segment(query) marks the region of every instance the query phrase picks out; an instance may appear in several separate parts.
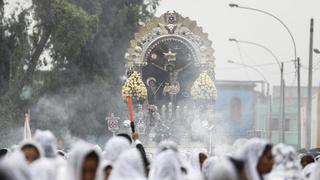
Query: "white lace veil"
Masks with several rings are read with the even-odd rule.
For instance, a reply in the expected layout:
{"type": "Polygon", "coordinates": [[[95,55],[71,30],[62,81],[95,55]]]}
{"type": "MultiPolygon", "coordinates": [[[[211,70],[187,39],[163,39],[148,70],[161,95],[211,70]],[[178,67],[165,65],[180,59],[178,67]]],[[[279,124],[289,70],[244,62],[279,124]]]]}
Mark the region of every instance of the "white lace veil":
{"type": "Polygon", "coordinates": [[[213,169],[216,164],[217,164],[219,159],[217,158],[219,157],[214,156],[216,157],[211,157],[205,160],[203,164],[202,171],[203,176],[204,180],[209,180],[209,175],[213,169]]]}
{"type": "Polygon", "coordinates": [[[128,140],[123,137],[115,136],[116,137],[112,137],[106,144],[104,148],[103,156],[103,160],[107,161],[112,164],[115,162],[122,153],[130,149],[131,147],[131,146],[128,140]]]}
{"type": "Polygon", "coordinates": [[[133,148],[133,149],[127,151],[121,154],[120,156],[114,165],[109,180],[147,180],[145,171],[143,163],[141,154],[140,153],[137,149],[133,148]]]}
{"type": "Polygon", "coordinates": [[[217,164],[213,166],[212,170],[208,172],[208,180],[238,180],[238,175],[236,170],[234,166],[231,161],[227,158],[221,158],[217,164]]]}
{"type": "Polygon", "coordinates": [[[255,138],[254,139],[250,139],[245,145],[239,152],[239,154],[236,154],[236,158],[239,158],[244,161],[245,165],[245,169],[247,177],[251,180],[259,180],[261,179],[260,176],[257,171],[257,165],[260,158],[262,154],[265,149],[266,145],[268,145],[267,141],[261,139],[255,138]]]}
{"type": "MultiPolygon", "coordinates": [[[[99,154],[94,147],[90,144],[83,142],[77,142],[73,147],[70,153],[70,158],[68,162],[68,166],[66,170],[66,177],[64,177],[68,180],[81,180],[82,172],[82,166],[85,159],[85,158],[89,153],[94,152],[98,155],[99,161],[99,165],[100,163],[100,159],[101,159],[99,154]]],[[[96,172],[96,180],[98,177],[98,172],[96,172]]]]}
{"type": "Polygon", "coordinates": [[[36,131],[33,138],[35,141],[41,145],[44,151],[44,156],[49,158],[53,158],[56,157],[57,153],[57,144],[56,139],[52,132],[48,130],[42,131],[44,130],[36,130],[36,131]]]}
{"type": "Polygon", "coordinates": [[[179,162],[178,158],[176,155],[176,153],[171,150],[166,150],[158,155],[154,160],[151,166],[151,169],[149,175],[149,180],[182,180],[182,176],[179,162]]]}
{"type": "Polygon", "coordinates": [[[25,140],[25,142],[24,140],[20,146],[20,150],[22,150],[25,146],[30,145],[36,148],[39,153],[39,158],[45,157],[44,156],[44,152],[42,146],[40,144],[33,140],[25,140]]]}

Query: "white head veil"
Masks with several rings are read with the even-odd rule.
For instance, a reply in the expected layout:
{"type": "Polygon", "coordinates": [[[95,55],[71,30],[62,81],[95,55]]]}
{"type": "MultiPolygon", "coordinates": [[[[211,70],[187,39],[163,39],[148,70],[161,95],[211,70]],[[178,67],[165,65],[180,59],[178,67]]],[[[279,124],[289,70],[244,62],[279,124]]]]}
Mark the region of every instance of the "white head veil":
{"type": "Polygon", "coordinates": [[[42,146],[40,144],[33,140],[25,140],[25,142],[24,140],[20,146],[20,150],[22,150],[25,146],[30,145],[36,148],[39,154],[39,159],[43,157],[44,157],[44,152],[42,146]]]}
{"type": "Polygon", "coordinates": [[[200,158],[199,155],[200,157],[200,152],[196,152],[192,153],[192,154],[190,158],[190,163],[192,168],[197,171],[201,172],[200,162],[200,158]]]}
{"type": "MultiPolygon", "coordinates": [[[[67,174],[67,180],[81,180],[82,172],[82,166],[86,156],[92,152],[95,152],[97,155],[99,159],[99,165],[100,163],[100,158],[99,154],[93,146],[87,143],[83,142],[77,142],[73,147],[71,151],[70,156],[69,162],[66,174],[67,174]]],[[[98,176],[98,171],[97,169],[96,176],[96,180],[98,176]]]]}
{"type": "Polygon", "coordinates": [[[318,163],[317,166],[311,174],[310,179],[311,180],[319,180],[320,178],[320,163],[318,163]]]}
{"type": "Polygon", "coordinates": [[[317,163],[313,162],[314,163],[311,163],[304,167],[302,171],[303,175],[307,178],[309,178],[312,174],[313,173],[314,173],[317,168],[317,163]]]}
{"type": "Polygon", "coordinates": [[[30,171],[32,176],[32,180],[56,180],[57,170],[57,169],[53,160],[47,158],[43,158],[38,160],[37,160],[33,163],[32,163],[30,167],[30,171]]]}
{"type": "Polygon", "coordinates": [[[176,155],[178,158],[180,166],[186,169],[187,173],[186,175],[183,175],[183,179],[190,180],[202,180],[202,175],[200,171],[199,170],[195,170],[190,163],[190,161],[188,161],[188,159],[183,158],[183,156],[179,151],[178,146],[175,142],[168,140],[164,140],[166,141],[162,141],[158,146],[156,155],[157,154],[159,154],[165,151],[170,150],[176,153],[176,155]]]}
{"type": "Polygon", "coordinates": [[[133,148],[133,149],[127,151],[121,154],[119,158],[114,165],[109,180],[147,180],[143,163],[142,157],[140,153],[137,149],[133,148]]]}
{"type": "Polygon", "coordinates": [[[233,144],[231,148],[232,150],[231,154],[236,156],[239,152],[239,150],[247,144],[249,140],[244,138],[239,138],[241,139],[237,139],[233,144]]]}
{"type": "Polygon", "coordinates": [[[249,140],[236,156],[238,158],[239,158],[244,161],[245,165],[245,169],[247,177],[251,180],[259,180],[261,179],[260,176],[257,171],[257,165],[260,158],[262,154],[265,149],[266,145],[268,145],[267,141],[261,139],[255,138],[249,140]]]}
{"type": "Polygon", "coordinates": [[[36,130],[35,134],[34,135],[34,141],[35,141],[40,144],[44,151],[44,155],[45,157],[38,160],[33,163],[32,164],[30,170],[31,168],[31,172],[33,179],[34,180],[55,180],[57,176],[60,172],[66,165],[66,161],[59,156],[57,156],[57,142],[55,137],[51,131],[47,130],[43,131],[44,130],[36,130]]]}
{"type": "Polygon", "coordinates": [[[278,180],[276,179],[283,180],[281,179],[294,180],[300,180],[304,179],[301,172],[301,167],[297,153],[293,147],[282,144],[279,144],[272,148],[272,153],[275,158],[274,159],[275,161],[272,172],[267,176],[267,179],[274,180],[278,180]]]}
{"type": "Polygon", "coordinates": [[[24,154],[20,151],[15,151],[12,153],[5,159],[1,162],[1,166],[8,170],[7,171],[7,172],[12,180],[31,180],[31,175],[29,171],[29,166],[25,158],[24,154]]]}
{"type": "Polygon", "coordinates": [[[130,142],[126,139],[124,137],[117,136],[110,138],[110,139],[106,144],[104,148],[104,157],[103,155],[104,160],[109,162],[112,164],[117,160],[122,153],[130,149],[131,147],[130,142]]]}
{"type": "Polygon", "coordinates": [[[237,175],[238,176],[237,172],[234,166],[230,160],[226,158],[221,158],[217,164],[213,166],[212,170],[208,172],[208,180],[236,180],[238,179],[237,175]]]}
{"type": "Polygon", "coordinates": [[[48,130],[43,131],[41,130],[36,130],[35,134],[33,139],[43,147],[45,157],[52,158],[56,157],[57,153],[57,144],[56,139],[52,132],[48,130]]]}
{"type": "Polygon", "coordinates": [[[157,153],[155,154],[158,154],[166,150],[171,150],[175,152],[178,152],[178,146],[175,142],[167,140],[160,142],[159,146],[158,144],[157,153]]]}
{"type": "Polygon", "coordinates": [[[149,180],[182,180],[182,176],[179,162],[178,158],[176,155],[176,153],[171,150],[167,150],[159,154],[154,160],[152,164],[151,169],[149,175],[149,180]]]}
{"type": "Polygon", "coordinates": [[[216,164],[217,164],[219,159],[217,158],[219,157],[214,156],[216,157],[211,157],[205,160],[203,164],[202,171],[203,176],[204,180],[209,180],[209,175],[213,169],[216,164]]]}

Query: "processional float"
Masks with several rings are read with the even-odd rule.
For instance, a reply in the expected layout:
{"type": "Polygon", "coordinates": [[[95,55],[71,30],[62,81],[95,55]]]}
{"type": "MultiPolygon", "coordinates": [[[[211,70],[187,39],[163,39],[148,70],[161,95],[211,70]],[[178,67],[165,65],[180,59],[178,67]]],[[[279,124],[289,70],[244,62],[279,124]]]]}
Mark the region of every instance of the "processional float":
{"type": "Polygon", "coordinates": [[[156,17],[145,23],[135,35],[126,53],[125,58],[127,59],[126,70],[127,79],[122,88],[122,96],[126,103],[133,103],[134,118],[136,130],[139,134],[144,136],[145,142],[153,141],[158,142],[165,139],[172,139],[180,143],[185,139],[193,139],[191,134],[193,127],[191,127],[196,118],[203,128],[211,131],[214,124],[214,106],[217,95],[215,84],[215,59],[213,55],[214,51],[211,46],[212,42],[208,40],[208,36],[196,22],[182,16],[175,12],[168,12],[160,17],[156,17]]]}

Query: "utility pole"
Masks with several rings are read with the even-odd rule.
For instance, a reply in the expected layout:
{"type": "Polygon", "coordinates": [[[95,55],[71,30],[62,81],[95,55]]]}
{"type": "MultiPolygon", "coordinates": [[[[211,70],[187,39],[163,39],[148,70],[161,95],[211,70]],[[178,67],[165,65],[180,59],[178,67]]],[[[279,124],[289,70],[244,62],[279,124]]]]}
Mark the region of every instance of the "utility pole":
{"type": "Polygon", "coordinates": [[[297,120],[298,122],[298,146],[301,147],[301,89],[300,85],[301,87],[300,80],[300,59],[298,56],[297,61],[297,80],[298,86],[297,91],[298,89],[297,93],[298,109],[297,108],[298,116],[297,120]]]}
{"type": "Polygon", "coordinates": [[[283,143],[284,141],[284,125],[283,127],[284,121],[284,104],[285,106],[284,101],[284,83],[283,76],[284,64],[285,63],[281,62],[281,75],[280,92],[280,99],[279,97],[280,103],[280,112],[279,129],[279,142],[283,143]]]}
{"type": "Polygon", "coordinates": [[[311,122],[312,100],[312,79],[313,61],[313,36],[314,26],[314,22],[313,17],[310,22],[310,43],[309,48],[310,46],[309,53],[309,59],[308,78],[308,92],[307,111],[307,117],[306,140],[306,145],[307,149],[310,149],[311,145],[311,122]]]}
{"type": "Polygon", "coordinates": [[[270,91],[270,85],[268,82],[267,86],[268,90],[267,94],[269,110],[268,108],[268,117],[265,129],[266,129],[267,135],[267,137],[271,143],[271,137],[272,131],[271,127],[272,115],[272,101],[270,91]]]}

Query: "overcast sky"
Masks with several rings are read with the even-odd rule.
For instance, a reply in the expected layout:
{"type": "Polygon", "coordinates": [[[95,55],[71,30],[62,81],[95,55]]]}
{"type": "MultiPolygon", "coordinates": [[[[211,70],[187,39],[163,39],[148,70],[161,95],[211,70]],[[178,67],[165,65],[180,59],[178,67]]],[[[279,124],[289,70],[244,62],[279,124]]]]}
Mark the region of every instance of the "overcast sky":
{"type": "MultiPolygon", "coordinates": [[[[231,43],[227,40],[232,37],[241,40],[250,41],[264,45],[273,51],[280,61],[289,61],[294,59],[294,53],[293,44],[288,33],[280,23],[271,17],[257,12],[229,7],[228,3],[236,3],[243,6],[252,7],[270,12],[285,22],[291,31],[296,41],[297,47],[297,54],[301,59],[301,63],[306,68],[301,68],[301,79],[302,85],[307,85],[308,73],[307,69],[309,53],[309,32],[310,18],[315,18],[314,48],[320,48],[320,1],[318,0],[214,0],[162,0],[160,6],[157,11],[156,15],[159,16],[169,10],[174,10],[182,15],[197,21],[199,26],[202,26],[205,32],[207,32],[215,50],[216,64],[216,79],[221,80],[262,80],[261,76],[253,70],[236,65],[228,64],[227,61],[230,60],[250,65],[276,63],[275,59],[264,50],[251,45],[231,43]]],[[[279,85],[280,79],[280,73],[277,64],[256,67],[263,73],[268,81],[273,85],[279,85]]],[[[296,86],[297,82],[295,76],[293,62],[285,62],[285,81],[288,86],[292,85],[296,86]]],[[[319,86],[320,76],[320,55],[314,54],[314,63],[319,69],[313,71],[313,86],[319,86]]]]}
{"type": "MultiPolygon", "coordinates": [[[[263,66],[256,66],[264,75],[269,82],[273,85],[278,85],[280,81],[280,76],[279,69],[274,58],[264,50],[251,45],[231,43],[227,40],[232,37],[241,40],[250,41],[261,44],[272,50],[281,61],[285,61],[285,81],[288,86],[297,84],[293,62],[287,62],[294,59],[293,45],[288,33],[282,25],[274,19],[266,15],[252,11],[229,7],[228,3],[237,3],[243,6],[252,7],[270,12],[284,21],[291,31],[296,41],[297,47],[297,54],[301,59],[303,67],[301,70],[301,77],[302,85],[307,85],[308,72],[306,68],[308,66],[309,38],[309,26],[311,17],[315,18],[314,48],[320,48],[320,0],[234,0],[230,1],[226,0],[162,0],[156,14],[157,17],[166,12],[175,10],[182,15],[197,21],[199,26],[202,26],[205,32],[207,32],[215,50],[216,64],[216,79],[221,80],[262,80],[261,75],[251,69],[246,68],[236,65],[228,64],[227,61],[231,60],[249,65],[256,65],[274,63],[274,64],[263,66]]],[[[319,86],[320,82],[320,55],[314,54],[314,65],[316,66],[313,75],[313,86],[319,86]]],[[[30,0],[8,0],[12,4],[17,1],[26,3],[30,0]]]]}

